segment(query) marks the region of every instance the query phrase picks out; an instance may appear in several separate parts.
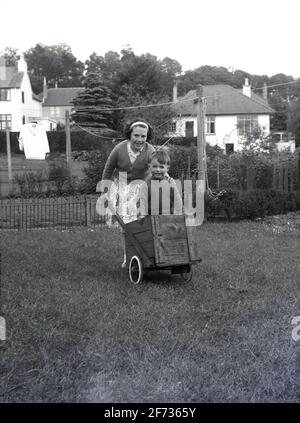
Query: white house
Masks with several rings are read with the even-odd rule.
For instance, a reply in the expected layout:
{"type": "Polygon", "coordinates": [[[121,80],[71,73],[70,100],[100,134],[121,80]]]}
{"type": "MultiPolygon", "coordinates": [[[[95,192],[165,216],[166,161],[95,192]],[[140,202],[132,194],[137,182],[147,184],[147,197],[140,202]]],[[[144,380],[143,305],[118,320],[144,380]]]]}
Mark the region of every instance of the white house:
{"type": "Polygon", "coordinates": [[[21,130],[22,125],[34,120],[38,121],[46,130],[51,130],[56,128],[56,121],[43,117],[42,110],[42,101],[38,96],[33,93],[27,69],[27,65],[23,57],[21,57],[16,66],[6,66],[2,59],[2,63],[0,77],[0,130],[4,130],[8,129],[17,132],[21,130]]]}
{"type": "Polygon", "coordinates": [[[43,93],[39,94],[39,97],[42,98],[42,102],[43,116],[53,120],[57,123],[65,124],[65,112],[68,111],[71,113],[73,109],[72,101],[85,88],[81,87],[76,87],[58,88],[57,86],[54,88],[48,88],[46,81],[44,78],[43,93]]]}
{"type": "MultiPolygon", "coordinates": [[[[206,115],[205,124],[206,142],[212,145],[216,145],[228,152],[236,151],[240,150],[246,134],[250,132],[255,128],[259,127],[266,136],[270,133],[270,115],[275,112],[268,104],[265,93],[265,98],[253,93],[247,79],[242,90],[236,89],[228,85],[211,85],[203,86],[203,95],[206,99],[206,115]]],[[[197,136],[197,100],[181,102],[177,102],[176,93],[176,88],[174,91],[174,106],[177,116],[172,125],[172,135],[184,137],[192,137],[197,136]]],[[[196,90],[191,90],[183,97],[177,99],[179,100],[186,100],[196,98],[196,90]]]]}

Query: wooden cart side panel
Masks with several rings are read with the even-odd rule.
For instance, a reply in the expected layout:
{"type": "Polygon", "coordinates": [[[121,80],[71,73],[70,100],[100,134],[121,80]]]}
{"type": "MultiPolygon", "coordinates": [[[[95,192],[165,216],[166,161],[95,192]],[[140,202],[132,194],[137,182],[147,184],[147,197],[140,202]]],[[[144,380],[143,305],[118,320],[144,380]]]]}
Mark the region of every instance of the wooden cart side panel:
{"type": "Polygon", "coordinates": [[[151,216],[152,231],[153,241],[153,245],[155,257],[155,264],[164,263],[164,256],[161,245],[158,241],[158,237],[160,236],[160,228],[159,224],[158,219],[155,218],[155,216],[151,216]]]}
{"type": "Polygon", "coordinates": [[[127,257],[129,261],[131,257],[137,254],[137,249],[143,251],[147,258],[147,262],[141,257],[145,266],[154,266],[154,258],[155,256],[153,242],[152,227],[151,223],[150,216],[147,216],[143,219],[134,221],[129,223],[125,225],[125,242],[127,257]],[[134,237],[134,242],[132,237],[134,237]],[[131,234],[132,236],[128,236],[131,234]]]}
{"type": "Polygon", "coordinates": [[[130,232],[134,234],[141,233],[149,231],[152,232],[152,229],[151,220],[150,216],[146,216],[145,218],[136,220],[125,225],[126,229],[130,230],[130,232]]]}
{"type": "Polygon", "coordinates": [[[189,263],[190,259],[185,226],[184,216],[166,216],[151,216],[153,231],[153,236],[156,265],[163,266],[181,264],[189,263]]]}
{"type": "MultiPolygon", "coordinates": [[[[149,240],[143,239],[145,240],[139,240],[139,243],[141,247],[149,259],[153,259],[155,258],[155,254],[154,249],[153,239],[147,239],[149,240]]],[[[129,256],[131,252],[131,256],[132,255],[136,254],[136,251],[130,240],[125,236],[125,240],[126,250],[128,256],[129,256]]]]}

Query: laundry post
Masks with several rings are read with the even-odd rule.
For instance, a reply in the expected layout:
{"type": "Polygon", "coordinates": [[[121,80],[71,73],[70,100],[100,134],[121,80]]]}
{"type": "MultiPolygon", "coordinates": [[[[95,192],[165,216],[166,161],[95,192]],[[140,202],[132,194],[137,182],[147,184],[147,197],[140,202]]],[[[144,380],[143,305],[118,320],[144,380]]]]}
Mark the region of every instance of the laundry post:
{"type": "Polygon", "coordinates": [[[8,181],[11,182],[12,180],[12,170],[11,153],[10,137],[10,133],[9,130],[6,130],[6,137],[7,153],[8,171],[8,181]]]}
{"type": "Polygon", "coordinates": [[[197,104],[197,161],[198,179],[205,181],[204,157],[204,150],[205,146],[204,131],[205,120],[203,106],[203,87],[200,83],[197,87],[197,95],[198,99],[197,104]]]}
{"type": "Polygon", "coordinates": [[[69,111],[66,111],[65,114],[65,122],[66,140],[66,156],[67,166],[70,172],[71,170],[71,141],[70,122],[69,111]]]}

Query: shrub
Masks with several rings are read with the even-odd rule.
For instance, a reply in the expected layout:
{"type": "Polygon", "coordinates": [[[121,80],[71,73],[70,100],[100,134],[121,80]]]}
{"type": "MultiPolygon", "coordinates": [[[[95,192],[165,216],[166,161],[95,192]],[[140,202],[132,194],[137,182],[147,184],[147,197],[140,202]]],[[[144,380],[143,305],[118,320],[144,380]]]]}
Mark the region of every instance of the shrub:
{"type": "Polygon", "coordinates": [[[82,184],[82,188],[85,193],[96,193],[96,187],[98,183],[101,179],[105,164],[107,159],[107,155],[106,155],[101,152],[95,152],[89,159],[87,165],[83,170],[85,175],[85,177],[82,184]]]}
{"type": "Polygon", "coordinates": [[[259,217],[263,217],[269,215],[283,214],[291,211],[300,210],[300,206],[299,195],[294,193],[282,193],[271,190],[234,191],[229,190],[224,193],[215,199],[207,194],[205,196],[205,208],[208,218],[214,219],[215,217],[220,216],[226,217],[230,222],[233,218],[244,219],[255,219],[259,217]]]}
{"type": "Polygon", "coordinates": [[[68,168],[67,167],[66,162],[56,163],[58,162],[51,162],[49,165],[48,177],[48,181],[54,186],[58,195],[62,195],[64,191],[63,187],[66,184],[70,177],[68,168]]]}
{"type": "Polygon", "coordinates": [[[41,170],[35,172],[26,172],[22,174],[16,174],[13,179],[13,183],[15,187],[17,187],[18,191],[20,192],[16,195],[26,198],[40,196],[43,194],[44,189],[46,181],[41,170]]]}

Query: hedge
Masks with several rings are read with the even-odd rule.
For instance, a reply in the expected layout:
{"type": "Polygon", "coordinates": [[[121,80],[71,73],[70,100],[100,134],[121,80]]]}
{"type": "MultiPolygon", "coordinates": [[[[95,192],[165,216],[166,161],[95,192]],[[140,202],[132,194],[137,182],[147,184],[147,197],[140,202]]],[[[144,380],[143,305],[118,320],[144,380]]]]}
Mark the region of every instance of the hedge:
{"type": "MultiPolygon", "coordinates": [[[[98,150],[106,152],[111,150],[113,148],[114,144],[111,139],[102,139],[82,131],[71,131],[71,137],[72,151],[93,150],[98,150]]],[[[49,143],[50,153],[66,153],[66,136],[65,131],[48,131],[47,135],[49,143]]],[[[11,150],[12,154],[25,154],[19,150],[19,144],[18,142],[19,132],[10,132],[11,150]]],[[[0,131],[0,153],[6,154],[6,134],[4,131],[0,131]]]]}
{"type": "Polygon", "coordinates": [[[205,196],[205,208],[207,218],[212,219],[212,220],[219,217],[225,217],[230,221],[233,219],[252,219],[261,218],[269,215],[284,214],[288,212],[300,210],[300,192],[290,193],[283,193],[272,190],[233,191],[228,190],[221,194],[217,197],[213,197],[207,193],[205,196]]]}

